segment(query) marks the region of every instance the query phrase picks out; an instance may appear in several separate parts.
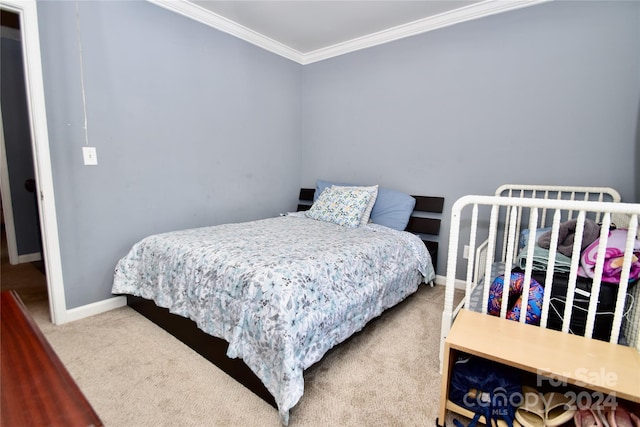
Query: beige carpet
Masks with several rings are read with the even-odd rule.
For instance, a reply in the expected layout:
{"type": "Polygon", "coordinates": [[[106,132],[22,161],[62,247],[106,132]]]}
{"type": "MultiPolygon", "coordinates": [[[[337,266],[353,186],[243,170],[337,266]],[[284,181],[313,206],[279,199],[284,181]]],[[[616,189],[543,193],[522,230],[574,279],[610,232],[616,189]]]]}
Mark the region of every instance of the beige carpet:
{"type": "MultiPolygon", "coordinates": [[[[101,418],[109,426],[280,426],[277,411],[168,334],[127,307],[61,326],[54,326],[49,322],[46,304],[31,303],[28,307],[44,333],[101,418]]],[[[444,294],[444,287],[429,288],[425,286],[400,306],[385,314],[347,342],[337,348],[305,373],[305,394],[291,413],[290,426],[433,426],[438,413],[440,381],[438,370],[438,350],[440,318],[444,294]]]]}
{"type": "MultiPolygon", "coordinates": [[[[0,279],[3,289],[16,289],[39,326],[106,426],[281,426],[276,410],[167,333],[127,307],[55,327],[49,319],[45,277],[34,264],[9,266],[4,244],[0,279]]],[[[438,411],[440,390],[438,359],[440,321],[445,288],[422,286],[417,293],[367,326],[363,331],[333,350],[320,362],[305,372],[305,395],[291,411],[289,426],[434,426],[438,411]]]]}

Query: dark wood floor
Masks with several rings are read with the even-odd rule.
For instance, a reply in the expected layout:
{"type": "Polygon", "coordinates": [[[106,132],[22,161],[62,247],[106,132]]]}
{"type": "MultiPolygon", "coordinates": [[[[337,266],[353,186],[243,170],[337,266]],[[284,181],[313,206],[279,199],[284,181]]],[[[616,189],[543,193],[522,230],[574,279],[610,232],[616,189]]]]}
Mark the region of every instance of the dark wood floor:
{"type": "Polygon", "coordinates": [[[2,225],[0,238],[1,248],[0,271],[0,290],[15,290],[18,294],[23,302],[28,306],[32,303],[36,302],[41,303],[48,299],[46,278],[42,261],[12,265],[9,262],[8,250],[4,225],[2,225]]]}

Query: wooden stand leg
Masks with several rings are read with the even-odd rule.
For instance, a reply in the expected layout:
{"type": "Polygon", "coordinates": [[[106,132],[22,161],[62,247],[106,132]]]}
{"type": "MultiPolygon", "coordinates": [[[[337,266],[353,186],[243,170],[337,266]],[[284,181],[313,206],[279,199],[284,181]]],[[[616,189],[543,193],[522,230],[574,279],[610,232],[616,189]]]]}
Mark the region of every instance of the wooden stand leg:
{"type": "Polygon", "coordinates": [[[441,389],[440,402],[439,415],[435,423],[439,426],[445,426],[446,416],[446,405],[448,398],[448,393],[450,374],[452,367],[452,362],[450,345],[445,342],[443,360],[443,370],[441,380],[441,389]]]}

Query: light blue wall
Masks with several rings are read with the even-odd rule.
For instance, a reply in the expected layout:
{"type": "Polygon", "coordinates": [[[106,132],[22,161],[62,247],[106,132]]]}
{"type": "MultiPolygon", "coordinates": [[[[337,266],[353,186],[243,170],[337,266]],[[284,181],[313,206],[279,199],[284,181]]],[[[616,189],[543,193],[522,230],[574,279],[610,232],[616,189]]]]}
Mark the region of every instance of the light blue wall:
{"type": "Polygon", "coordinates": [[[635,156],[634,154],[635,162],[635,202],[640,203],[640,99],[639,101],[637,121],[638,124],[636,130],[636,139],[635,156]]]}
{"type": "Polygon", "coordinates": [[[285,209],[294,209],[300,181],[301,66],[233,37],[144,1],[78,2],[83,53],[89,137],[89,145],[97,148],[98,166],[83,166],[81,146],[85,145],[76,17],[76,2],[38,1],[45,92],[64,283],[68,309],[112,297],[110,293],[114,266],[136,240],[152,233],[274,216],[285,209]]]}
{"type": "Polygon", "coordinates": [[[640,2],[557,1],[472,21],[306,66],[303,71],[302,184],[311,187],[317,178],[366,184],[377,183],[416,194],[442,195],[446,198],[438,274],[445,274],[450,207],[455,200],[464,194],[490,194],[502,183],[589,185],[612,186],[620,191],[625,201],[635,201],[636,140],[640,94],[640,2]]]}
{"type": "MultiPolygon", "coordinates": [[[[294,207],[299,186],[312,186],[317,178],[363,183],[377,183],[416,194],[432,194],[446,196],[441,255],[447,251],[449,208],[464,193],[490,193],[503,182],[596,185],[615,186],[627,201],[634,199],[640,77],[640,4],[636,2],[554,2],[469,22],[302,67],[238,39],[143,1],[79,2],[90,145],[97,147],[99,166],[82,166],[83,122],[75,2],[40,1],[38,7],[54,183],[67,307],[72,308],[109,298],[113,266],[135,241],[151,233],[271,216],[294,207]]],[[[437,270],[444,275],[444,255],[437,270]]]]}

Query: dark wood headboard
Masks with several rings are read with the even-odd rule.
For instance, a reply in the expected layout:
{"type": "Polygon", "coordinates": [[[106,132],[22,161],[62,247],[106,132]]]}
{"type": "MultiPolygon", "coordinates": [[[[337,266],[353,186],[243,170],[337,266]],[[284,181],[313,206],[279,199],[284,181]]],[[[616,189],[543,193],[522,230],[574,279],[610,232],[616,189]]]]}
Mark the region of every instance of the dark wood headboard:
{"type": "MultiPolygon", "coordinates": [[[[437,268],[438,250],[438,241],[433,239],[438,236],[440,231],[441,217],[443,211],[444,201],[444,197],[418,196],[413,195],[416,201],[413,213],[405,230],[413,233],[419,235],[426,246],[431,255],[434,268],[437,268]]],[[[298,211],[304,211],[309,209],[313,202],[315,189],[305,188],[300,188],[298,211]]]]}

